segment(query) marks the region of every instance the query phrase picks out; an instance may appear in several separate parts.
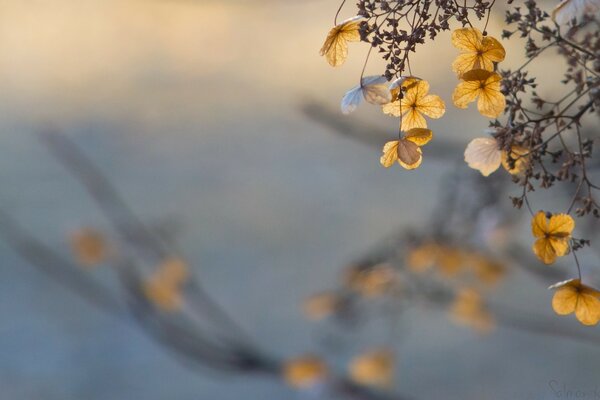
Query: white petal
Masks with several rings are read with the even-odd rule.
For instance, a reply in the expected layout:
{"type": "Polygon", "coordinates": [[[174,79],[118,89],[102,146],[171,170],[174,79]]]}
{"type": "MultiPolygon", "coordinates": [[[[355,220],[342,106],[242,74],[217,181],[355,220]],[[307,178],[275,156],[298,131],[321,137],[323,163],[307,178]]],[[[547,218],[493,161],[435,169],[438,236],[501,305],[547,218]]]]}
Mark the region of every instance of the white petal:
{"type": "Polygon", "coordinates": [[[469,167],[480,171],[486,177],[498,169],[501,163],[501,152],[495,139],[485,137],[483,138],[476,138],[469,143],[464,154],[464,158],[469,167]]]}
{"type": "Polygon", "coordinates": [[[566,24],[573,20],[581,20],[584,15],[588,15],[592,16],[596,14],[600,11],[600,0],[563,0],[554,10],[552,14],[553,20],[560,24],[566,24]]]}
{"type": "Polygon", "coordinates": [[[562,281],[552,285],[547,288],[550,290],[551,290],[559,288],[564,286],[574,281],[576,279],[571,279],[563,281],[562,281]]]}
{"type": "Polygon", "coordinates": [[[364,19],[364,17],[362,16],[355,16],[350,18],[349,18],[339,23],[335,26],[340,26],[349,23],[364,19]]]}
{"type": "Polygon", "coordinates": [[[402,86],[402,84],[408,79],[412,79],[421,80],[423,79],[413,76],[402,76],[391,82],[389,89],[391,90],[397,88],[402,86]]]}
{"type": "Polygon", "coordinates": [[[344,96],[341,103],[341,109],[343,114],[348,114],[356,110],[362,101],[363,97],[370,103],[379,105],[389,103],[391,100],[391,94],[387,86],[387,79],[383,76],[370,76],[362,78],[362,86],[358,85],[349,90],[344,96]]]}
{"type": "Polygon", "coordinates": [[[362,101],[363,97],[362,90],[362,86],[358,85],[347,92],[342,99],[341,104],[341,110],[343,114],[349,114],[354,111],[355,111],[362,101]]]}
{"type": "Polygon", "coordinates": [[[369,85],[363,87],[363,94],[366,101],[372,104],[381,105],[387,104],[392,101],[392,96],[390,91],[387,85],[381,84],[377,84],[375,85],[369,85]]]}

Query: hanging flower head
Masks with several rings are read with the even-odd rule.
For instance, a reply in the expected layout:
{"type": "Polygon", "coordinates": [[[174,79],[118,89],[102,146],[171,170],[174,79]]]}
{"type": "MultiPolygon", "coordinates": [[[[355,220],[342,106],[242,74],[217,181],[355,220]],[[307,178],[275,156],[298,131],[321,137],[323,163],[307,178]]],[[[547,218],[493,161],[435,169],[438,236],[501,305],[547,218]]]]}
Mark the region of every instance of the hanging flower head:
{"type": "Polygon", "coordinates": [[[533,236],[537,239],[533,246],[533,251],[540,260],[546,264],[552,264],[559,257],[566,255],[569,250],[569,242],[571,238],[571,234],[575,226],[575,223],[572,217],[566,214],[556,214],[549,217],[543,211],[539,211],[533,218],[531,223],[533,236]]]}
{"type": "Polygon", "coordinates": [[[463,52],[453,62],[452,67],[456,74],[460,76],[469,71],[476,69],[481,69],[489,71],[494,71],[494,63],[500,62],[504,60],[506,53],[504,48],[497,39],[483,35],[477,28],[462,28],[454,31],[452,35],[452,44],[463,52]]]}

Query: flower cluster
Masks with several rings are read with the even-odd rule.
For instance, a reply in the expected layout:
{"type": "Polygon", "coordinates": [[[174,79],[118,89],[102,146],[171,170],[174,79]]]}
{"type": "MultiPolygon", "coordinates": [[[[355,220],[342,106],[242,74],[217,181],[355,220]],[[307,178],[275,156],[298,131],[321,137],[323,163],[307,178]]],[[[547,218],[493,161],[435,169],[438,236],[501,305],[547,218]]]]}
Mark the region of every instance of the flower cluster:
{"type": "Polygon", "coordinates": [[[571,215],[600,217],[600,203],[596,199],[600,186],[593,182],[589,168],[593,152],[594,124],[589,118],[600,115],[600,34],[596,17],[600,11],[600,0],[563,0],[549,13],[536,1],[506,2],[510,7],[505,16],[505,28],[498,37],[507,38],[519,36],[524,40],[526,62],[514,70],[500,70],[499,66],[506,59],[506,51],[498,39],[488,34],[487,25],[495,1],[478,0],[461,2],[424,0],[400,1],[359,0],[357,15],[335,26],[329,33],[321,52],[333,66],[340,66],[348,55],[348,42],[361,40],[371,45],[358,85],[347,93],[342,101],[342,112],[347,113],[354,111],[363,99],[382,108],[383,113],[400,119],[398,138],[384,144],[380,163],[387,168],[397,163],[408,171],[418,168],[423,160],[423,146],[433,139],[433,132],[427,128],[427,118],[441,118],[446,110],[445,103],[439,96],[429,94],[429,82],[412,74],[409,55],[428,40],[434,40],[441,31],[450,30],[453,21],[459,25],[452,31],[452,45],[460,51],[451,66],[459,81],[452,95],[452,102],[459,110],[476,101],[479,114],[492,120],[486,136],[474,138],[466,147],[464,157],[468,166],[488,177],[502,165],[521,192],[512,198],[513,205],[519,209],[525,204],[532,217],[532,231],[535,241],[532,250],[539,260],[546,264],[552,264],[560,257],[573,253],[580,284],[581,273],[575,252],[590,242],[571,237],[576,224],[571,215]],[[564,87],[558,99],[538,93],[538,80],[525,69],[550,50],[555,50],[566,64],[561,83],[564,87]],[[559,212],[534,212],[527,195],[536,188],[536,182],[539,188],[548,189],[563,183],[571,194],[566,210],[559,212]],[[387,63],[386,68],[380,75],[363,77],[374,48],[387,63]],[[478,20],[483,27],[476,27],[478,20]]]}

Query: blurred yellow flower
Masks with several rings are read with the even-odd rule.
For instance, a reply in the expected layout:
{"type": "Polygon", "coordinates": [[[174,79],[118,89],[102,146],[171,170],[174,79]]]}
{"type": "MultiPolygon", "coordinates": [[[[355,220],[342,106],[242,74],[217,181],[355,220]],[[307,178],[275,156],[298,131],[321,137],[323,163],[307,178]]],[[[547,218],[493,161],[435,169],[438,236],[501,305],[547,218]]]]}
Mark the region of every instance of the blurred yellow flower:
{"type": "Polygon", "coordinates": [[[303,313],[309,320],[320,320],[328,317],[336,312],[340,303],[338,295],[332,292],[324,292],[312,296],[305,300],[302,306],[303,313]]]}
{"type": "Polygon", "coordinates": [[[496,261],[482,255],[477,255],[473,257],[472,262],[475,274],[480,281],[488,286],[492,286],[497,284],[503,279],[506,274],[506,266],[496,261]]]}
{"type": "Polygon", "coordinates": [[[440,272],[443,276],[448,277],[453,277],[457,275],[463,267],[465,263],[464,253],[460,249],[448,246],[443,246],[438,248],[437,257],[437,264],[440,272]]]}
{"type": "Polygon", "coordinates": [[[553,215],[548,219],[546,215],[543,211],[539,211],[533,218],[531,223],[533,236],[537,239],[532,247],[533,251],[540,260],[546,264],[551,264],[559,257],[566,255],[569,250],[569,242],[571,238],[571,234],[575,226],[575,223],[572,217],[566,214],[557,214],[553,215]]]}
{"type": "Polygon", "coordinates": [[[428,94],[430,86],[427,81],[414,78],[410,78],[403,81],[400,87],[405,90],[404,94],[400,97],[401,92],[399,88],[392,90],[392,97],[393,101],[383,106],[382,111],[386,114],[402,118],[401,127],[401,131],[408,131],[414,128],[427,128],[427,123],[423,115],[436,119],[442,117],[445,112],[445,104],[439,96],[428,94]]]}
{"type": "Polygon", "coordinates": [[[505,97],[501,92],[501,76],[497,73],[480,69],[465,72],[461,77],[461,81],[457,86],[453,94],[453,101],[456,107],[464,109],[467,108],[469,104],[479,98],[477,104],[479,112],[483,115],[490,118],[496,118],[502,114],[506,105],[505,97]]]}
{"type": "Polygon", "coordinates": [[[493,317],[485,307],[480,294],[475,290],[468,288],[464,288],[458,292],[453,304],[450,309],[450,314],[452,318],[456,323],[470,327],[480,333],[489,333],[495,326],[495,322],[493,317]]]}
{"type": "Polygon", "coordinates": [[[465,254],[461,249],[445,244],[430,242],[426,242],[409,251],[407,258],[407,266],[414,272],[420,273],[433,266],[437,267],[439,272],[445,277],[452,277],[458,274],[465,263],[465,254]]]}
{"type": "Polygon", "coordinates": [[[328,374],[328,369],[326,365],[319,357],[312,355],[305,355],[287,361],[283,367],[283,377],[287,384],[298,389],[306,389],[312,387],[326,379],[328,374]]]}
{"type": "Polygon", "coordinates": [[[372,350],[360,355],[353,359],[350,365],[349,370],[350,377],[359,384],[386,388],[391,386],[393,382],[395,371],[395,358],[393,353],[389,349],[383,348],[372,350]]]}
{"type": "Polygon", "coordinates": [[[410,170],[418,168],[421,164],[422,160],[422,151],[420,147],[428,143],[432,138],[433,134],[431,130],[420,128],[414,128],[405,133],[401,140],[387,142],[384,146],[383,150],[383,154],[380,159],[380,163],[387,168],[391,167],[396,161],[404,168],[410,170]]]}
{"type": "Polygon", "coordinates": [[[188,267],[186,262],[178,257],[171,257],[164,261],[154,273],[143,284],[143,290],[145,295],[155,306],[164,311],[171,312],[180,309],[183,303],[183,299],[181,291],[181,287],[188,278],[188,267]]]}
{"type": "Polygon", "coordinates": [[[579,279],[575,279],[556,284],[549,288],[557,290],[552,299],[552,306],[555,312],[560,315],[566,315],[574,313],[576,317],[583,325],[592,326],[600,323],[600,292],[597,290],[582,284],[579,279]]]}
{"type": "Polygon", "coordinates": [[[469,71],[476,69],[480,69],[490,71],[494,71],[494,63],[500,62],[504,60],[506,53],[504,48],[500,42],[493,37],[485,36],[476,28],[464,28],[455,30],[452,34],[452,42],[455,47],[463,52],[455,60],[452,65],[454,72],[459,76],[469,71]]]}
{"type": "Polygon", "coordinates": [[[347,42],[355,42],[360,41],[360,21],[363,17],[357,16],[342,22],[331,29],[320,51],[320,55],[325,56],[329,64],[334,67],[342,65],[346,60],[348,52],[348,47],[347,42]]]}
{"type": "Polygon", "coordinates": [[[374,297],[386,294],[392,286],[398,283],[398,277],[396,272],[392,266],[386,263],[382,263],[366,268],[362,269],[353,275],[348,283],[351,288],[360,294],[366,297],[374,297]]]}
{"type": "Polygon", "coordinates": [[[104,236],[100,232],[90,228],[83,228],[71,234],[70,239],[71,248],[79,264],[85,267],[91,267],[99,264],[106,260],[108,251],[104,236]]]}
{"type": "Polygon", "coordinates": [[[432,242],[427,242],[412,248],[408,252],[406,259],[407,267],[414,272],[419,273],[423,272],[434,265],[437,261],[437,255],[439,248],[437,244],[432,242]]]}

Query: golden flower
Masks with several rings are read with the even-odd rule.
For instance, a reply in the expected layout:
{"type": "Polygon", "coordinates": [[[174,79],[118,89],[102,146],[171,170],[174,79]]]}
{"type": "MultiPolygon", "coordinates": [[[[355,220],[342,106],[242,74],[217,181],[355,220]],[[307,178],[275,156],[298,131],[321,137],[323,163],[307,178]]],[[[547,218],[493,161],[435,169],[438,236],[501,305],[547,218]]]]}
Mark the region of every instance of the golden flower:
{"type": "Polygon", "coordinates": [[[82,266],[91,267],[101,263],[107,258],[107,248],[104,237],[100,232],[90,228],[83,228],[73,233],[70,237],[70,242],[72,250],[77,260],[82,266]]]}
{"type": "Polygon", "coordinates": [[[506,273],[506,267],[502,264],[498,262],[487,257],[481,255],[473,256],[472,263],[473,267],[476,275],[480,281],[487,285],[491,286],[495,285],[502,280],[506,273]]]}
{"type": "Polygon", "coordinates": [[[456,107],[464,109],[467,108],[469,103],[473,102],[478,98],[477,106],[480,113],[485,116],[491,118],[496,118],[503,113],[506,103],[505,97],[501,92],[501,76],[497,73],[479,69],[465,72],[461,77],[462,81],[457,86],[453,94],[453,101],[456,107]]]}
{"type": "Polygon", "coordinates": [[[548,219],[543,211],[539,211],[533,218],[531,223],[533,236],[537,239],[532,247],[533,251],[540,260],[546,264],[551,264],[559,257],[566,255],[569,250],[569,243],[575,223],[572,217],[566,214],[557,214],[553,215],[548,219]]]}
{"type": "Polygon", "coordinates": [[[555,312],[560,315],[566,315],[574,313],[577,319],[583,324],[589,326],[596,325],[600,320],[600,292],[597,290],[582,284],[579,279],[575,279],[556,284],[549,288],[557,290],[552,299],[552,306],[555,312]]]}
{"type": "Polygon", "coordinates": [[[493,317],[485,307],[479,293],[472,289],[466,288],[458,292],[454,302],[450,309],[450,314],[452,318],[456,323],[467,326],[481,333],[489,333],[495,326],[495,322],[493,317]]]}
{"type": "Polygon", "coordinates": [[[340,303],[340,299],[335,293],[329,292],[326,292],[314,295],[305,300],[302,307],[304,315],[311,320],[321,320],[335,313],[340,303]]]}
{"type": "Polygon", "coordinates": [[[443,276],[450,277],[456,276],[460,270],[464,265],[464,256],[463,252],[459,249],[448,246],[442,246],[438,248],[437,259],[437,264],[440,272],[443,276]]]}
{"type": "Polygon", "coordinates": [[[188,267],[186,262],[178,257],[170,257],[164,261],[154,273],[143,284],[143,290],[146,297],[161,310],[171,312],[180,309],[183,303],[183,298],[181,292],[181,287],[188,278],[188,267]]]}
{"type": "Polygon", "coordinates": [[[510,156],[508,151],[502,151],[502,164],[505,170],[512,175],[521,175],[528,169],[529,163],[529,150],[521,146],[515,145],[511,147],[510,156]],[[513,166],[511,169],[511,164],[509,161],[509,157],[513,162],[513,166]]]}
{"type": "Polygon", "coordinates": [[[390,387],[393,381],[395,370],[395,358],[393,352],[385,348],[380,348],[365,353],[354,358],[351,363],[349,369],[349,373],[352,379],[359,384],[381,387],[390,387]]]}
{"type": "Polygon", "coordinates": [[[414,78],[407,78],[401,83],[401,87],[406,91],[400,99],[400,88],[392,89],[392,97],[393,101],[383,106],[382,111],[386,114],[402,118],[401,131],[408,131],[414,128],[427,128],[427,123],[423,115],[436,119],[442,117],[445,112],[445,104],[439,96],[428,94],[430,86],[427,81],[414,78]]]}
{"type": "Polygon", "coordinates": [[[347,42],[355,42],[360,41],[360,21],[363,17],[357,16],[346,20],[337,25],[330,30],[326,39],[320,51],[320,56],[325,56],[329,64],[334,67],[342,65],[346,60],[348,52],[348,47],[347,42]]]}
{"type": "Polygon", "coordinates": [[[463,52],[453,62],[452,67],[458,76],[475,69],[480,69],[490,71],[494,71],[494,63],[503,61],[505,57],[506,53],[504,48],[499,41],[492,37],[486,36],[484,37],[480,31],[476,28],[464,28],[455,30],[452,34],[452,42],[455,47],[463,52]]]}
{"type": "Polygon", "coordinates": [[[366,297],[373,297],[385,294],[393,284],[397,283],[397,276],[396,272],[392,266],[388,264],[382,263],[371,267],[362,269],[359,273],[355,275],[350,283],[351,288],[366,297]]]}
{"type": "Polygon", "coordinates": [[[420,128],[414,128],[405,133],[403,138],[399,140],[387,142],[384,146],[383,151],[383,155],[380,159],[380,163],[387,168],[391,167],[396,161],[405,169],[411,170],[419,167],[422,161],[422,151],[420,147],[428,143],[432,138],[433,135],[431,130],[420,128]]]}
{"type": "Polygon", "coordinates": [[[430,242],[432,243],[425,243],[415,247],[409,250],[406,260],[408,268],[415,272],[419,273],[424,271],[434,265],[437,261],[437,254],[439,249],[436,243],[430,242]]]}
{"type": "Polygon", "coordinates": [[[283,367],[283,376],[285,381],[292,387],[300,389],[307,389],[317,384],[325,379],[328,374],[328,370],[326,364],[319,358],[313,355],[305,355],[287,361],[283,367]]]}

